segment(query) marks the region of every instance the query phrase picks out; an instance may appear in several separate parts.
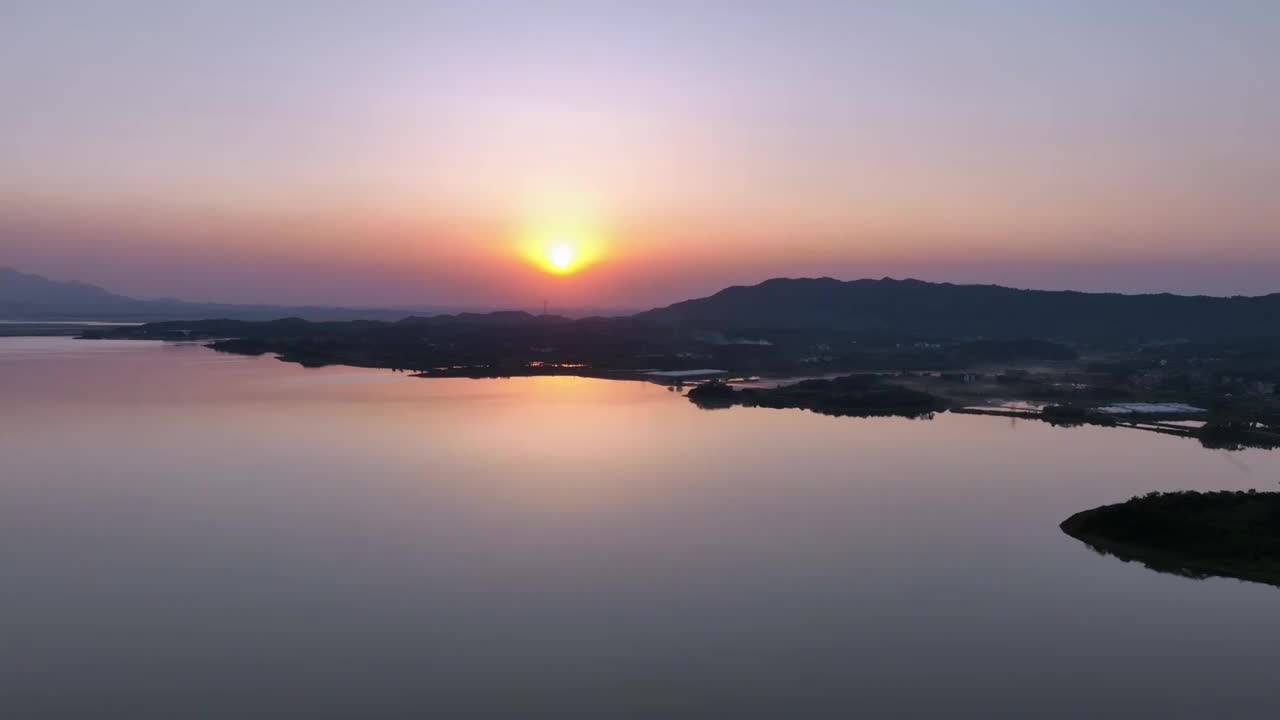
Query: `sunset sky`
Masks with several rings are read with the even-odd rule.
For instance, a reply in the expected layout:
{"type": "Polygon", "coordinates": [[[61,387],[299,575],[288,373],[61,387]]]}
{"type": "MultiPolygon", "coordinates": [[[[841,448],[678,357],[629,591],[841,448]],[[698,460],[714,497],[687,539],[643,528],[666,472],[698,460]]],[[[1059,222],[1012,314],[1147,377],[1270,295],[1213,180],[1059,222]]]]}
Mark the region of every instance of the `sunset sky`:
{"type": "Polygon", "coordinates": [[[777,276],[902,277],[1029,287],[1256,294],[1280,289],[1280,2],[1073,1],[617,2],[76,2],[7,0],[0,13],[0,264],[61,279],[83,279],[126,294],[229,301],[365,304],[646,307],[777,276]],[[536,256],[557,242],[574,246],[576,272],[555,272],[536,256]]]}

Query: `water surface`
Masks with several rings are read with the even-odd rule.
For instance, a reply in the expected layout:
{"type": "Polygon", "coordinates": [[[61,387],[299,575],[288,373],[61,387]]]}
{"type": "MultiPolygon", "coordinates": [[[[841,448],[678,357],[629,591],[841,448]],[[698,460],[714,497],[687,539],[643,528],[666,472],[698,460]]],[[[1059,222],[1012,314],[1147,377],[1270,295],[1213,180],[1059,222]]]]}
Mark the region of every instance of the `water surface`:
{"type": "Polygon", "coordinates": [[[1273,717],[1280,652],[1280,591],[1229,579],[1188,580],[1097,555],[1057,529],[1075,511],[1157,489],[1275,489],[1280,453],[1210,451],[1187,439],[1098,427],[1065,429],[1017,419],[942,415],[933,420],[831,418],[796,410],[702,410],[654,384],[564,378],[423,380],[385,371],[303,368],[271,359],[225,356],[195,345],[2,337],[0,357],[0,715],[7,717],[250,718],[443,717],[1273,717]]]}

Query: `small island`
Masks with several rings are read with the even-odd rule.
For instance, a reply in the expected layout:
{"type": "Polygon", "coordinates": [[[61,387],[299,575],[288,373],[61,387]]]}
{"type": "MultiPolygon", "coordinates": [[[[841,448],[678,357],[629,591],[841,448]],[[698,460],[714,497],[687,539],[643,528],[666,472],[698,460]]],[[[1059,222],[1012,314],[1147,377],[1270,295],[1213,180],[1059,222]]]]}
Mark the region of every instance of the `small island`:
{"type": "Polygon", "coordinates": [[[1104,506],[1074,514],[1059,526],[1067,534],[1085,543],[1099,553],[1111,555],[1125,561],[1137,561],[1154,570],[1198,579],[1219,576],[1280,586],[1280,492],[1260,492],[1244,491],[1150,493],[1119,504],[1104,506]]]}
{"type": "Polygon", "coordinates": [[[773,388],[749,388],[737,389],[726,383],[715,381],[704,383],[691,389],[686,396],[699,407],[714,408],[741,405],[753,407],[805,409],[822,414],[840,416],[881,416],[928,417],[949,407],[947,401],[939,396],[886,381],[883,376],[872,374],[854,374],[828,379],[811,379],[773,388]]]}

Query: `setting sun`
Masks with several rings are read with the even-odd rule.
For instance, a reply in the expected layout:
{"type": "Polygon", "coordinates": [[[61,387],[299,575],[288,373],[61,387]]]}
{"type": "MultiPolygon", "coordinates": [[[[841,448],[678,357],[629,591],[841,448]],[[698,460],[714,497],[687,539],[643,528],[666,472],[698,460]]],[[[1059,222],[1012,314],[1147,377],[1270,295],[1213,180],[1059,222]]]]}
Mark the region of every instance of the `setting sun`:
{"type": "Polygon", "coordinates": [[[564,276],[578,273],[599,262],[603,252],[603,244],[596,234],[576,225],[569,228],[560,225],[533,229],[524,234],[518,245],[518,253],[528,263],[546,273],[564,276]]]}
{"type": "Polygon", "coordinates": [[[573,264],[575,253],[572,247],[566,243],[558,243],[549,248],[547,254],[547,258],[552,266],[561,271],[568,271],[573,264]]]}

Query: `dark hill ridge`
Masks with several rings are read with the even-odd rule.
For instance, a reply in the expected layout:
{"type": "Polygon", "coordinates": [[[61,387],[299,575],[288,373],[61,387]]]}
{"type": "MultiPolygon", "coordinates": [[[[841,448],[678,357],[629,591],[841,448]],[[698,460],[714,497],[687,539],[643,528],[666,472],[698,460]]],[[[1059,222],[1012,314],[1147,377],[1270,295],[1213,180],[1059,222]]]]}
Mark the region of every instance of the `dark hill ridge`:
{"type": "Polygon", "coordinates": [[[1093,342],[1176,340],[1214,340],[1274,337],[1280,334],[1280,294],[1252,297],[1183,296],[1167,294],[1133,295],[1016,289],[993,285],[962,285],[895,279],[840,281],[830,278],[809,279],[772,279],[753,286],[732,286],[709,297],[685,301],[634,316],[638,321],[663,327],[742,334],[765,330],[824,330],[863,334],[895,333],[908,336],[954,338],[1037,338],[1093,342]]]}
{"type": "MultiPolygon", "coordinates": [[[[962,285],[893,279],[841,281],[830,278],[773,279],[751,286],[733,286],[708,297],[689,300],[625,317],[552,320],[522,312],[463,313],[446,320],[413,319],[409,322],[459,324],[493,328],[573,323],[585,331],[636,334],[669,338],[699,333],[724,345],[751,339],[777,342],[803,335],[817,345],[830,338],[1048,340],[1102,344],[1183,340],[1194,341],[1243,340],[1280,337],[1280,294],[1252,297],[1183,296],[1167,294],[1133,295],[1016,289],[992,285],[962,285]]],[[[220,318],[264,320],[293,316],[311,320],[398,320],[413,313],[391,309],[263,306],[134,299],[81,283],[62,283],[0,266],[0,319],[152,321],[220,318]]]]}

